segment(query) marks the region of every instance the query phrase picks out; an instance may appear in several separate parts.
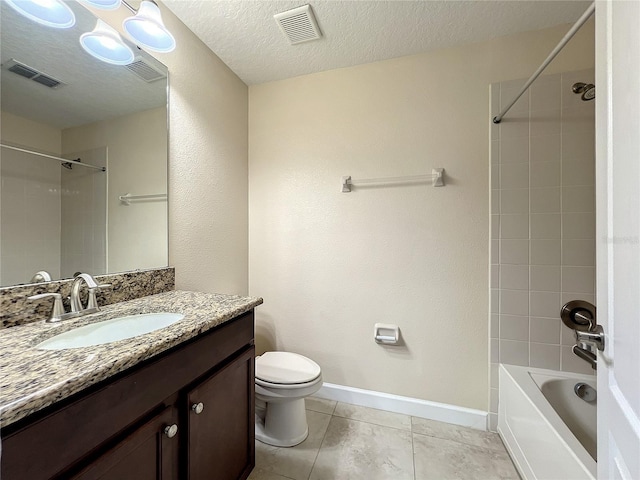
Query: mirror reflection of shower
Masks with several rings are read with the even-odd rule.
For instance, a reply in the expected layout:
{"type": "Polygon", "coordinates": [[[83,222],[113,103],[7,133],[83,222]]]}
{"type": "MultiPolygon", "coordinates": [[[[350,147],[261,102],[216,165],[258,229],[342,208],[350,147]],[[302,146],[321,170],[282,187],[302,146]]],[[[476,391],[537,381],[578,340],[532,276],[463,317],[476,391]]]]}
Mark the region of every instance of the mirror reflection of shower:
{"type": "Polygon", "coordinates": [[[584,101],[590,101],[595,99],[595,85],[579,82],[572,85],[572,91],[576,94],[581,94],[581,99],[584,101]]]}

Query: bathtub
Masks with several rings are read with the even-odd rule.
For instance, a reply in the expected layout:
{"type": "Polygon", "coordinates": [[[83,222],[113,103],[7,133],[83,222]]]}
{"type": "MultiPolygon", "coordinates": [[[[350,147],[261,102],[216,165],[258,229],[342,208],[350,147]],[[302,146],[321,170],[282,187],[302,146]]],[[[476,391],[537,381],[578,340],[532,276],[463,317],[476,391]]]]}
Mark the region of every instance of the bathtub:
{"type": "Polygon", "coordinates": [[[522,478],[526,480],[538,479],[543,480],[596,479],[596,402],[588,403],[574,393],[574,384],[582,382],[596,388],[596,377],[592,376],[501,364],[499,371],[498,431],[522,478]]]}

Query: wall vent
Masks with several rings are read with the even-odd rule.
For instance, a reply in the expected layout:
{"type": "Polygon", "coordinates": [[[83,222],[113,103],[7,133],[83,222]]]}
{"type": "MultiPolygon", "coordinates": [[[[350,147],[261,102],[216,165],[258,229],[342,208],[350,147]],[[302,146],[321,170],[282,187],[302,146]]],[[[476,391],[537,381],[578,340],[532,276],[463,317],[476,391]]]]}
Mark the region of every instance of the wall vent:
{"type": "Polygon", "coordinates": [[[274,15],[275,19],[283,33],[292,45],[318,39],[322,36],[316,20],[310,5],[304,5],[304,6],[274,15]]]}
{"type": "Polygon", "coordinates": [[[146,82],[149,83],[162,79],[166,79],[166,74],[162,72],[152,65],[148,63],[141,57],[137,57],[132,63],[125,65],[128,69],[139,77],[146,82]]]}
{"type": "Polygon", "coordinates": [[[3,65],[3,68],[11,72],[31,80],[50,88],[57,88],[66,84],[57,79],[36,69],[14,59],[11,59],[3,65]]]}

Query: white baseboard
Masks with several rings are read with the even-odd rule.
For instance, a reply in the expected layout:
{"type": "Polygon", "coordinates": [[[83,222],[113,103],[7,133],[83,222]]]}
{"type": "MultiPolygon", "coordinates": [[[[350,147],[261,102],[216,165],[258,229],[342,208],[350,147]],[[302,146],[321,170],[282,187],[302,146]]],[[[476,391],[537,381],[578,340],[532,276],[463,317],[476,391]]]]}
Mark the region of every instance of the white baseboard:
{"type": "Polygon", "coordinates": [[[314,395],[315,397],[404,414],[422,418],[429,419],[486,431],[487,427],[488,412],[457,406],[390,394],[328,383],[324,383],[320,390],[314,395]]]}

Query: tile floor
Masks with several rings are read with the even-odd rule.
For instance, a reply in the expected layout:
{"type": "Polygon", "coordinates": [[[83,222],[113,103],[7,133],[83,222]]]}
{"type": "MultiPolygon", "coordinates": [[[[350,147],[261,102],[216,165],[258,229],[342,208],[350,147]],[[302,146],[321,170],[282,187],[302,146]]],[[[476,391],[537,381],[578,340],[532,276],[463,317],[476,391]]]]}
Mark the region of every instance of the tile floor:
{"type": "Polygon", "coordinates": [[[460,479],[479,480],[502,479],[517,480],[519,477],[498,435],[410,416],[309,397],[306,404],[310,433],[306,441],[292,448],[276,448],[256,441],[256,467],[248,480],[437,480],[460,479]]]}

